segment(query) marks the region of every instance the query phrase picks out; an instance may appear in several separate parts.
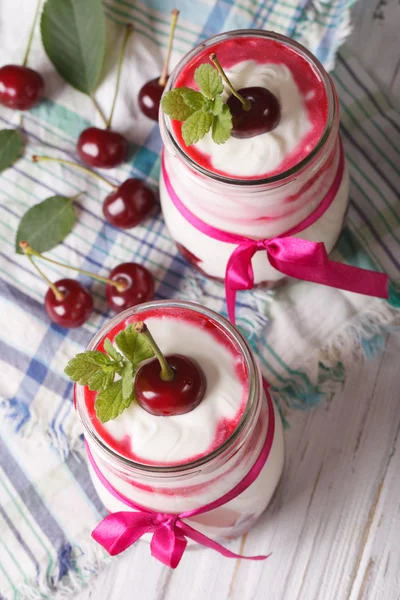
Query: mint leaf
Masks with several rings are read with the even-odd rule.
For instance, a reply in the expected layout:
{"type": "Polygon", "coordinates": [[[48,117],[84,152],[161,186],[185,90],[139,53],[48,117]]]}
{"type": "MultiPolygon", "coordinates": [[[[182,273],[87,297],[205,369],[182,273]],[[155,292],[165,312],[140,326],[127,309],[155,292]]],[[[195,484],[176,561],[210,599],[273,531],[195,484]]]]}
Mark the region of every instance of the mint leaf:
{"type": "Polygon", "coordinates": [[[113,360],[117,362],[117,363],[122,361],[124,359],[123,358],[115,349],[109,338],[106,338],[104,342],[104,348],[107,353],[113,360]]]}
{"type": "Polygon", "coordinates": [[[108,388],[114,380],[115,370],[110,370],[109,372],[101,370],[93,374],[88,381],[89,390],[94,391],[98,391],[108,388]]]}
{"type": "Polygon", "coordinates": [[[85,351],[87,352],[77,354],[74,358],[70,360],[63,372],[73,381],[82,385],[88,385],[89,380],[97,373],[102,370],[103,366],[107,364],[107,357],[102,353],[98,351],[85,351]]]}
{"type": "Polygon", "coordinates": [[[224,103],[221,113],[213,117],[212,128],[212,138],[215,143],[220,144],[226,142],[229,138],[231,134],[232,126],[232,116],[229,107],[224,103]]]}
{"type": "Polygon", "coordinates": [[[0,172],[10,167],[22,154],[23,144],[21,136],[17,130],[9,129],[4,129],[0,131],[0,172]]]}
{"type": "Polygon", "coordinates": [[[224,91],[222,79],[217,70],[210,65],[211,64],[206,63],[199,66],[196,70],[194,74],[194,78],[199,87],[200,90],[207,98],[212,99],[216,96],[220,94],[224,91]]]}
{"type": "Polygon", "coordinates": [[[131,323],[115,337],[115,342],[118,348],[123,354],[133,365],[135,367],[142,361],[153,357],[154,353],[144,338],[133,329],[133,325],[131,323]]]}
{"type": "Polygon", "coordinates": [[[95,403],[95,409],[97,417],[101,423],[104,423],[115,418],[125,410],[131,403],[133,399],[133,395],[124,399],[122,391],[122,380],[115,381],[107,389],[100,391],[97,395],[95,403]]]}
{"type": "Polygon", "coordinates": [[[194,90],[188,88],[183,90],[181,93],[186,105],[193,109],[195,111],[199,110],[205,106],[206,100],[203,94],[194,90]]]}
{"type": "Polygon", "coordinates": [[[182,135],[186,145],[189,146],[199,141],[210,129],[212,124],[213,118],[209,112],[205,112],[202,110],[197,111],[186,120],[182,126],[182,135]]]}
{"type": "Polygon", "coordinates": [[[25,240],[38,252],[42,253],[46,251],[50,250],[62,242],[71,231],[75,222],[75,214],[72,198],[57,195],[48,198],[30,208],[23,216],[19,225],[16,237],[16,252],[22,255],[23,251],[19,246],[20,241],[25,240]]]}
{"type": "Polygon", "coordinates": [[[220,95],[219,95],[217,96],[216,96],[212,103],[212,112],[214,116],[215,116],[219,115],[222,111],[223,107],[225,106],[220,95]]]}
{"type": "Polygon", "coordinates": [[[187,105],[183,96],[183,93],[190,90],[190,88],[178,88],[169,91],[164,94],[161,101],[161,105],[164,112],[171,118],[175,120],[181,121],[185,121],[196,110],[187,105]]]}
{"type": "Polygon", "coordinates": [[[126,362],[122,376],[122,392],[123,400],[126,400],[132,396],[133,390],[133,366],[131,362],[126,362]]]}

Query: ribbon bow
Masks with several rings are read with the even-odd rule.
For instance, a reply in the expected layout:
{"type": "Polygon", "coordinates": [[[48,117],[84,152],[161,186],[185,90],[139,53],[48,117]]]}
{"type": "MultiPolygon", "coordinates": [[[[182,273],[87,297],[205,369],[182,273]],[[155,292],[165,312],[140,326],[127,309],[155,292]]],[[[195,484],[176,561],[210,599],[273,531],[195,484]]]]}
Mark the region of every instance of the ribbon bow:
{"type": "Polygon", "coordinates": [[[108,515],[92,532],[92,537],[99,543],[113,556],[124,551],[146,533],[153,533],[150,546],[152,556],[167,566],[174,569],[177,567],[183,555],[187,545],[187,538],[191,538],[198,543],[215,550],[224,556],[230,558],[241,558],[253,560],[265,560],[270,555],[244,556],[232,552],[215,541],[202,534],[182,521],[178,515],[157,513],[122,511],[108,515]]]}
{"type": "Polygon", "coordinates": [[[165,164],[165,156],[162,157],[162,171],[165,184],[171,200],[177,209],[188,222],[199,231],[214,239],[237,246],[232,253],[228,262],[225,274],[225,285],[227,308],[230,320],[235,324],[235,311],[236,291],[241,290],[251,290],[254,286],[254,275],[251,261],[256,251],[265,250],[271,265],[277,270],[290,277],[322,284],[344,290],[387,299],[389,295],[389,280],[387,275],[336,262],[330,260],[323,242],[314,242],[292,236],[305,230],[317,221],[333,203],[340,186],[344,171],[344,152],[340,141],[339,146],[339,159],[337,171],[331,186],[317,208],[306,218],[288,231],[273,238],[261,240],[255,240],[221,230],[206,223],[193,214],[182,202],[173,188],[165,164]]]}
{"type": "Polygon", "coordinates": [[[242,493],[256,480],[267,460],[271,450],[275,431],[275,413],[267,382],[263,379],[263,386],[267,401],[269,418],[266,437],[259,455],[250,470],[236,486],[221,497],[201,507],[178,515],[155,512],[135,503],[118,492],[103,475],[96,463],[86,441],[86,449],[89,461],[95,473],[105,488],[118,500],[134,510],[122,511],[110,514],[101,521],[92,532],[92,537],[107,550],[110,555],[120,554],[145,534],[152,533],[151,546],[151,554],[162,563],[172,568],[177,567],[186,548],[187,537],[202,545],[215,550],[224,556],[230,558],[239,558],[253,560],[265,560],[270,555],[245,556],[232,552],[217,542],[209,538],[182,520],[196,515],[211,511],[227,503],[242,493]]]}
{"type": "Polygon", "coordinates": [[[256,252],[262,250],[266,251],[270,264],[279,271],[290,277],[326,285],[348,291],[384,298],[388,298],[388,278],[385,274],[362,269],[330,260],[323,242],[315,242],[293,237],[277,237],[264,240],[248,240],[238,245],[231,255],[226,268],[225,285],[227,307],[229,318],[235,324],[235,313],[236,291],[241,290],[248,290],[254,288],[254,276],[251,259],[256,252]]]}

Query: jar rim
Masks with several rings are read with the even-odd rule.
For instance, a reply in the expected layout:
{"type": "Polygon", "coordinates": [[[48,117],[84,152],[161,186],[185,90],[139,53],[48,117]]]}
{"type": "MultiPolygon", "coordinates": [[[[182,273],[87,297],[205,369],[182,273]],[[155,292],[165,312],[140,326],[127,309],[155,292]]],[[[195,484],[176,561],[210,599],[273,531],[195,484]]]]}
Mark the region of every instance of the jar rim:
{"type": "MultiPolygon", "coordinates": [[[[271,31],[266,31],[259,29],[239,29],[218,34],[211,37],[197,45],[180,60],[172,72],[165,88],[165,92],[171,90],[182,68],[202,50],[221,41],[238,37],[260,37],[275,40],[295,50],[316,69],[325,87],[328,105],[328,112],[324,129],[318,141],[312,149],[304,158],[291,168],[272,176],[253,179],[245,179],[229,177],[209,170],[200,165],[186,153],[175,137],[171,125],[171,119],[160,109],[160,126],[161,132],[166,134],[168,142],[186,165],[196,172],[214,181],[235,187],[252,187],[270,184],[278,184],[293,178],[297,175],[315,159],[323,149],[334,130],[335,122],[338,129],[338,102],[331,78],[320,61],[304,46],[291,38],[271,31]]],[[[167,140],[163,139],[165,146],[167,140]]]]}
{"type": "Polygon", "coordinates": [[[80,420],[90,441],[95,444],[95,448],[122,466],[137,470],[138,474],[145,475],[186,474],[219,458],[229,452],[237,441],[242,445],[258,415],[258,400],[261,388],[261,376],[252,351],[247,341],[237,328],[221,315],[212,310],[197,303],[183,300],[157,300],[144,303],[120,313],[108,321],[96,334],[89,343],[86,350],[93,350],[111,329],[123,320],[135,314],[139,314],[150,309],[166,307],[185,309],[196,312],[209,318],[218,324],[237,346],[242,354],[247,368],[249,386],[245,409],[236,427],[229,437],[219,446],[212,451],[195,460],[175,465],[150,465],[138,462],[123,456],[114,450],[104,442],[94,428],[87,412],[83,407],[85,402],[84,393],[84,386],[75,384],[76,409],[80,420]]]}

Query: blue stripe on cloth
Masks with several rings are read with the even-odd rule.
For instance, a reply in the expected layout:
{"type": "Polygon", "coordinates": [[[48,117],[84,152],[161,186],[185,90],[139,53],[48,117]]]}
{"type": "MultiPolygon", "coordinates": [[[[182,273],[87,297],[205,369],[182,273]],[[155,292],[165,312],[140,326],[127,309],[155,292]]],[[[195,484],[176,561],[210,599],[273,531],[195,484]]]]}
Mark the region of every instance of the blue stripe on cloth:
{"type": "Polygon", "coordinates": [[[108,512],[100,500],[94,487],[88,470],[86,460],[83,460],[76,457],[74,453],[70,453],[65,462],[71,473],[82,489],[92,504],[97,510],[99,517],[103,517],[107,516],[108,512]]]}
{"type": "Polygon", "coordinates": [[[400,133],[400,127],[386,112],[384,108],[380,106],[368,87],[364,84],[354,71],[348,62],[338,53],[337,59],[340,64],[347,70],[351,77],[351,79],[357,83],[359,88],[363,91],[385,120],[390,123],[397,132],[400,133]]]}
{"type": "Polygon", "coordinates": [[[378,174],[391,190],[398,196],[399,191],[396,187],[383,172],[379,167],[376,161],[374,161],[368,153],[364,149],[355,139],[348,129],[341,123],[340,127],[340,131],[342,135],[348,139],[362,155],[369,164],[372,169],[378,174]]]}
{"type": "Polygon", "coordinates": [[[4,442],[0,437],[0,454],[2,458],[2,468],[15,489],[18,493],[20,498],[32,515],[36,522],[53,546],[57,548],[68,543],[65,533],[52,514],[48,509],[32,484],[9,450],[4,442]]]}
{"type": "Polygon", "coordinates": [[[57,374],[49,368],[50,361],[46,355],[53,357],[54,353],[55,343],[58,350],[58,343],[53,340],[59,340],[58,336],[51,335],[51,329],[49,329],[43,339],[45,344],[47,343],[52,347],[45,350],[45,356],[39,356],[44,353],[39,350],[34,358],[10,345],[0,338],[0,358],[25,374],[20,384],[18,391],[10,401],[23,402],[26,406],[30,405],[41,385],[53,392],[62,395],[65,391],[69,383],[67,379],[57,374]]]}
{"type": "Polygon", "coordinates": [[[25,552],[26,554],[31,560],[34,566],[36,572],[36,576],[38,576],[40,572],[40,566],[34,554],[26,543],[16,527],[14,525],[0,503],[0,513],[3,518],[7,524],[8,527],[15,537],[18,542],[25,552]]]}
{"type": "Polygon", "coordinates": [[[400,272],[400,263],[395,257],[392,252],[387,246],[379,235],[371,221],[367,218],[364,212],[358,204],[354,200],[350,199],[350,206],[355,209],[358,214],[368,226],[375,239],[378,244],[382,248],[393,263],[400,272]]]}

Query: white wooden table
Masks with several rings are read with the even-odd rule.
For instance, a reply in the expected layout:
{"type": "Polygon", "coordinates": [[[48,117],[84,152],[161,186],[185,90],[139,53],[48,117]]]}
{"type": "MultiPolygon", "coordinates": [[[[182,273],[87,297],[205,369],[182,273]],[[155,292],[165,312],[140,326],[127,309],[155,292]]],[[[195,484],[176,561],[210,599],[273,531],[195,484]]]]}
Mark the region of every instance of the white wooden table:
{"type": "MultiPolygon", "coordinates": [[[[114,561],[76,600],[384,600],[398,600],[400,596],[400,448],[398,441],[400,426],[400,331],[388,337],[387,349],[381,357],[355,370],[348,378],[343,390],[326,405],[307,413],[296,413],[291,416],[291,428],[285,432],[286,462],[283,476],[272,504],[256,527],[247,535],[231,544],[230,548],[237,552],[251,554],[273,553],[269,559],[261,563],[227,559],[210,550],[193,550],[185,554],[178,569],[174,572],[153,559],[144,543],[139,543],[114,561]]],[[[368,0],[357,5],[354,16],[355,29],[350,42],[356,51],[362,49],[364,64],[373,66],[374,75],[390,90],[400,96],[399,53],[399,0],[368,0]]]]}

